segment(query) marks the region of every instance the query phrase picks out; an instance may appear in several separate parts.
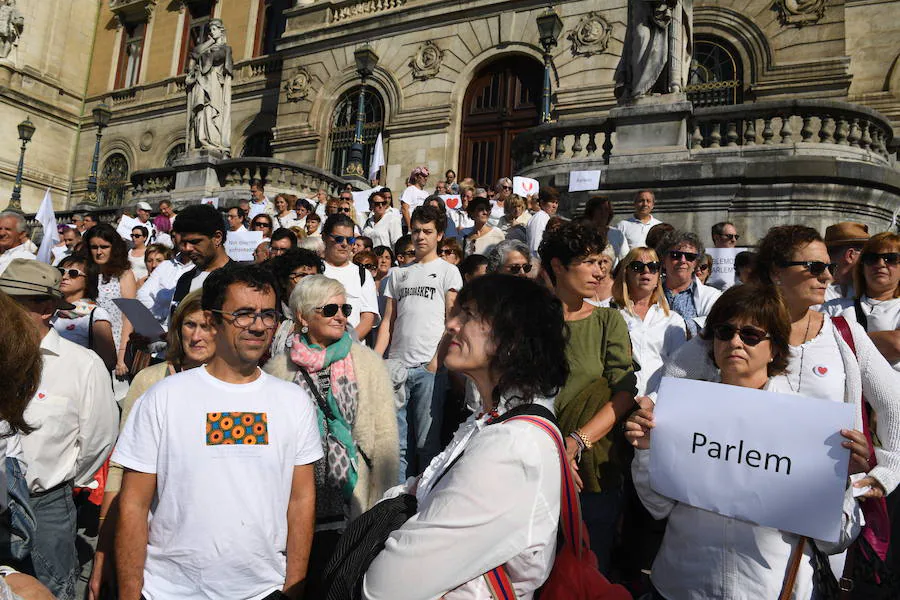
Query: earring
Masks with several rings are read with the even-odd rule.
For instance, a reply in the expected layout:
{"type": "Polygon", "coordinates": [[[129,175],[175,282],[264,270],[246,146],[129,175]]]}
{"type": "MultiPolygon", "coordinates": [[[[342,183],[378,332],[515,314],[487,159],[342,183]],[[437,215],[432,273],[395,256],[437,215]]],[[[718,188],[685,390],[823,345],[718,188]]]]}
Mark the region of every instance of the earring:
{"type": "Polygon", "coordinates": [[[306,334],[308,333],[309,329],[307,326],[302,326],[301,329],[301,333],[306,334]]]}

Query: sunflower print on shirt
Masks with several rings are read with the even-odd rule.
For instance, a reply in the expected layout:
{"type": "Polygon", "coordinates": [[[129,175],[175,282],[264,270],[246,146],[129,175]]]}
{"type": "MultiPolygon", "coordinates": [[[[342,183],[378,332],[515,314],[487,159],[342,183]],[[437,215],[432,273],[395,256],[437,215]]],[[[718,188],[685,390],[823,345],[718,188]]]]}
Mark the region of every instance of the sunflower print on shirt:
{"type": "Polygon", "coordinates": [[[267,413],[241,412],[231,412],[229,413],[207,413],[206,432],[206,445],[210,446],[219,445],[268,445],[267,413]]]}

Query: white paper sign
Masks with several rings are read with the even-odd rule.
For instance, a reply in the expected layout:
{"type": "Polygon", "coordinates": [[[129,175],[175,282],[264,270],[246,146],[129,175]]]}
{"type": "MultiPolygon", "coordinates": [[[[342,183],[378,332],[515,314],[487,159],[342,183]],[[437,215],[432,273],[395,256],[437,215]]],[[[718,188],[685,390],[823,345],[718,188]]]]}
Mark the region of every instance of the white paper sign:
{"type": "Polygon", "coordinates": [[[354,207],[358,216],[361,217],[368,214],[370,210],[369,203],[369,197],[376,191],[383,189],[383,186],[376,187],[361,191],[351,192],[353,197],[354,207]]]}
{"type": "Polygon", "coordinates": [[[457,209],[462,207],[462,203],[461,196],[457,194],[447,194],[443,195],[440,195],[440,197],[444,202],[447,209],[457,209]]]}
{"type": "Polygon", "coordinates": [[[122,214],[116,230],[119,235],[127,242],[131,243],[131,234],[134,227],[142,224],[139,219],[122,214]]]}
{"type": "Polygon", "coordinates": [[[741,252],[747,250],[746,248],[713,248],[706,248],[707,253],[712,257],[712,269],[707,284],[718,289],[723,290],[733,286],[735,282],[735,277],[734,264],[736,255],[741,252]]]}
{"type": "Polygon", "coordinates": [[[663,495],[699,508],[769,527],[832,542],[838,541],[850,450],[841,446],[840,430],[854,428],[854,405],[713,383],[665,377],[661,381],[654,416],[656,425],[652,434],[650,461],[650,482],[653,489],[663,495]]]}
{"type": "Polygon", "coordinates": [[[253,261],[253,254],[256,248],[263,240],[263,232],[259,231],[229,231],[226,238],[225,247],[226,252],[231,259],[238,262],[249,262],[253,261]]]}
{"type": "Polygon", "coordinates": [[[592,170],[590,171],[571,171],[569,174],[569,192],[594,191],[599,189],[600,186],[601,170],[592,170]]]}
{"type": "Polygon", "coordinates": [[[212,206],[218,210],[219,204],[219,197],[208,197],[201,199],[201,204],[208,204],[212,206]]]}
{"type": "Polygon", "coordinates": [[[249,208],[249,212],[247,218],[251,221],[257,215],[265,213],[266,203],[264,202],[260,203],[250,202],[249,208]]]}
{"type": "Polygon", "coordinates": [[[130,298],[118,298],[112,300],[116,305],[129,320],[135,332],[154,341],[159,339],[165,332],[160,324],[149,310],[139,300],[130,298]]]}
{"type": "Polygon", "coordinates": [[[539,191],[539,182],[535,179],[525,177],[515,176],[513,179],[513,193],[522,197],[525,198],[529,196],[536,195],[539,191]]]}

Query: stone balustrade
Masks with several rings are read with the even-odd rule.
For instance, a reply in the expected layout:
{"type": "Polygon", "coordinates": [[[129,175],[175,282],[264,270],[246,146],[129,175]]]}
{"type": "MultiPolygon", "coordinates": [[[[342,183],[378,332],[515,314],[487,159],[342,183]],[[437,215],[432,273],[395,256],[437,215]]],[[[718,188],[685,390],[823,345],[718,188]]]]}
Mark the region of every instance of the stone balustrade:
{"type": "Polygon", "coordinates": [[[694,156],[731,150],[746,150],[759,146],[761,150],[786,151],[793,153],[837,155],[855,159],[891,163],[891,153],[888,148],[894,138],[890,122],[872,109],[837,101],[799,99],[760,102],[728,106],[695,108],[689,127],[689,146],[694,156]]]}
{"type": "Polygon", "coordinates": [[[408,0],[347,0],[339,2],[332,2],[332,6],[329,14],[329,21],[332,23],[337,23],[360,17],[372,15],[404,6],[408,0]]]}
{"type": "Polygon", "coordinates": [[[562,120],[558,122],[543,124],[523,131],[516,138],[513,145],[513,156],[518,169],[544,163],[559,162],[583,161],[608,163],[613,146],[614,123],[608,119],[590,119],[562,120]]]}

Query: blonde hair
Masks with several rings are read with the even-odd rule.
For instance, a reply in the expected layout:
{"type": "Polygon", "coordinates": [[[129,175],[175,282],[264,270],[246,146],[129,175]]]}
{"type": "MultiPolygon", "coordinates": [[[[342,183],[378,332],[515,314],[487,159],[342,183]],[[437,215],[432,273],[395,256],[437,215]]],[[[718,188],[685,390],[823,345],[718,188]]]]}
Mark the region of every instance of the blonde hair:
{"type": "Polygon", "coordinates": [[[524,199],[520,195],[512,194],[504,203],[504,215],[509,216],[515,208],[520,208],[524,212],[526,209],[526,204],[524,199]]]}
{"type": "Polygon", "coordinates": [[[166,360],[173,365],[177,372],[182,369],[185,357],[181,330],[185,320],[190,314],[203,310],[201,301],[202,299],[202,288],[189,293],[181,300],[172,316],[167,336],[167,341],[166,360]]]}
{"type": "Polygon", "coordinates": [[[304,278],[295,286],[290,296],[289,304],[292,315],[295,321],[299,322],[301,317],[309,317],[315,308],[321,306],[329,299],[338,295],[346,295],[346,291],[343,285],[338,281],[322,275],[312,275],[304,278]]]}
{"type": "MultiPolygon", "coordinates": [[[[632,261],[639,260],[642,255],[648,255],[653,262],[660,262],[655,250],[645,247],[637,247],[630,250],[620,263],[619,269],[614,282],[612,291],[613,297],[617,305],[627,310],[629,314],[636,316],[634,309],[634,303],[631,299],[626,281],[628,267],[632,261]]],[[[659,304],[667,317],[671,312],[664,291],[660,267],[657,274],[658,280],[657,288],[652,295],[650,305],[659,304]]]]}

